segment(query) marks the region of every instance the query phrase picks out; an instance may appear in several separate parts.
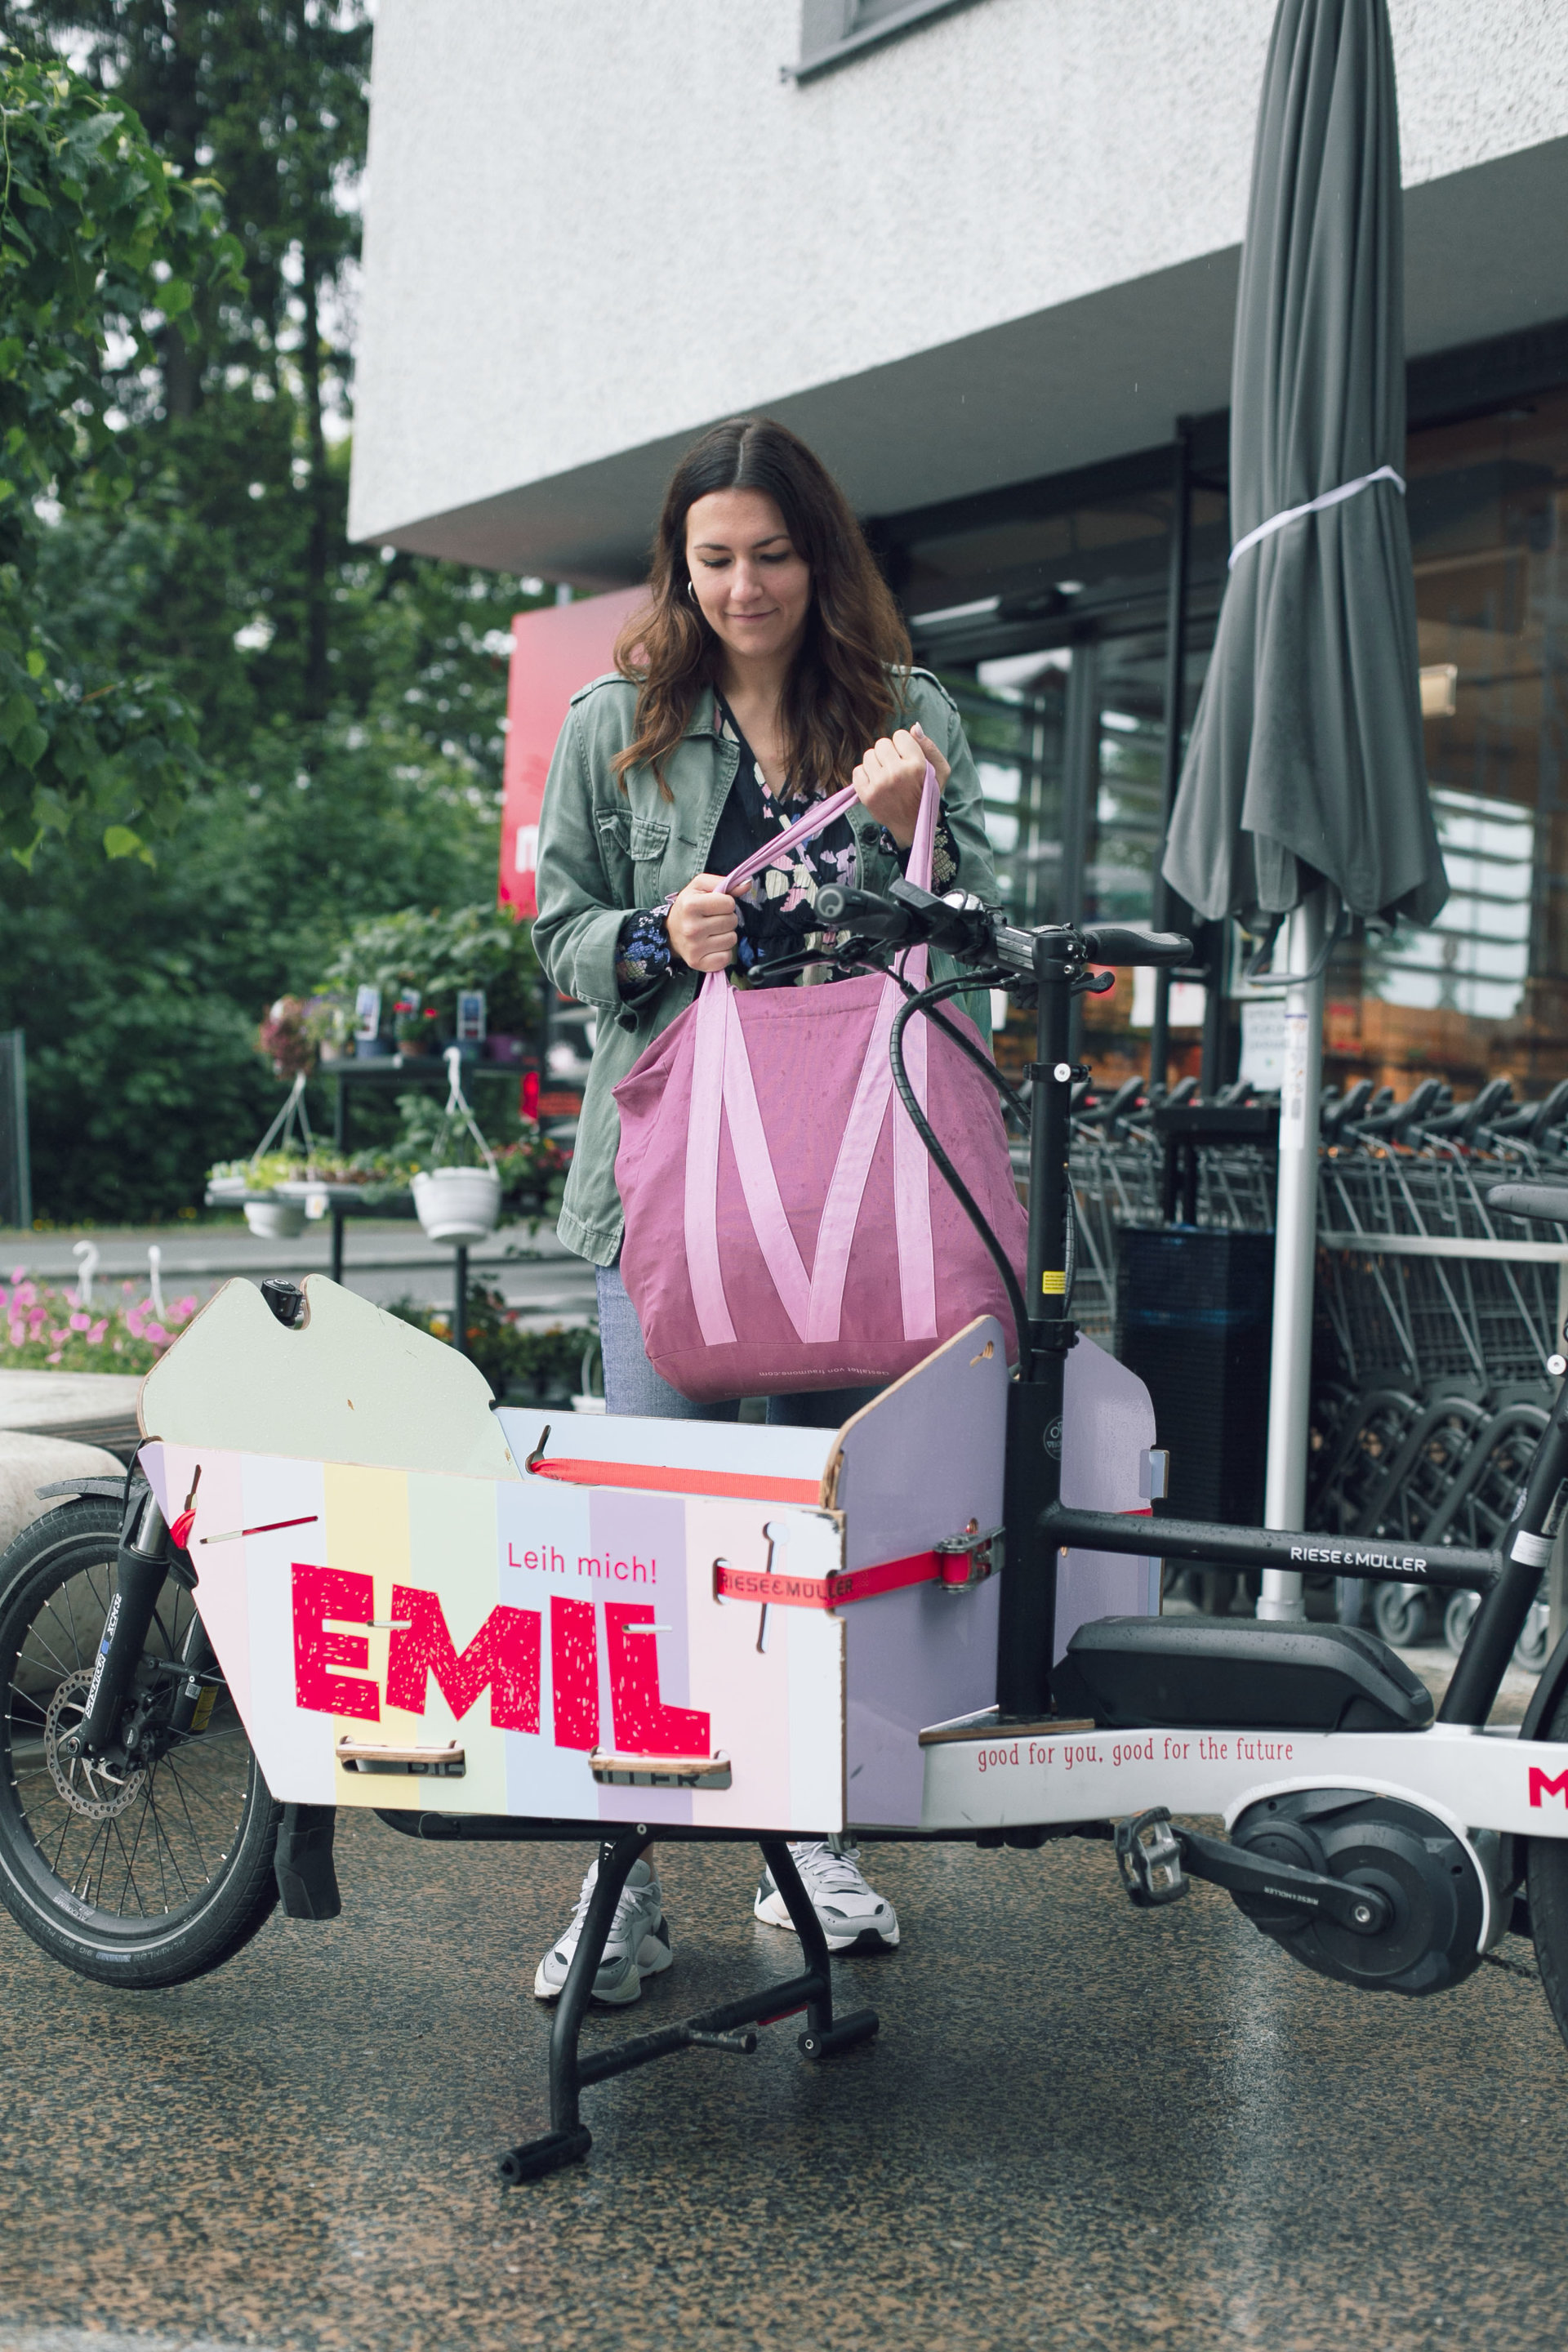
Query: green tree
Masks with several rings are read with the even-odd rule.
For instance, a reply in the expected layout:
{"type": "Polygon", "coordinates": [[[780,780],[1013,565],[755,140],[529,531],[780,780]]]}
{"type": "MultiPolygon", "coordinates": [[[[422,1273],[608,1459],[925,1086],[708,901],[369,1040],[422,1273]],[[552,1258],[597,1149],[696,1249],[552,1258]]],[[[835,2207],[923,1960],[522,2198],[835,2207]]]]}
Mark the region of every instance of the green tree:
{"type": "Polygon", "coordinates": [[[0,844],[28,863],[46,833],[93,824],[111,858],[131,854],[174,823],[196,775],[195,712],[159,666],[124,667],[94,656],[72,659],[53,629],[37,576],[50,506],[113,514],[133,488],[113,419],[105,356],[112,334],[126,349],[121,373],[153,361],[157,339],[190,310],[198,289],[208,302],[240,292],[237,244],[220,231],[211,184],[183,177],[154,152],[136,117],[56,60],[28,57],[8,44],[0,49],[0,844]]]}
{"type": "Polygon", "coordinates": [[[150,320],[146,349],[112,352],[103,411],[129,489],[113,504],[68,496],[38,538],[36,577],[62,658],[161,678],[192,715],[195,784],[154,866],[99,866],[45,847],[29,874],[0,871],[0,1022],[27,1030],[35,1197],[51,1218],[150,1216],[197,1201],[205,1165],[248,1149],[278,1101],[277,1083],[252,1048],[257,1020],[272,997],[314,985],[353,921],[409,906],[454,908],[492,894],[498,850],[507,622],[539,587],[345,541],[355,189],[365,136],[369,26],[358,0],[86,0],[77,6],[0,5],[13,38],[68,47],[105,105],[133,109],[163,161],[217,184],[223,223],[240,248],[245,290],[201,281],[185,310],[150,320]]]}

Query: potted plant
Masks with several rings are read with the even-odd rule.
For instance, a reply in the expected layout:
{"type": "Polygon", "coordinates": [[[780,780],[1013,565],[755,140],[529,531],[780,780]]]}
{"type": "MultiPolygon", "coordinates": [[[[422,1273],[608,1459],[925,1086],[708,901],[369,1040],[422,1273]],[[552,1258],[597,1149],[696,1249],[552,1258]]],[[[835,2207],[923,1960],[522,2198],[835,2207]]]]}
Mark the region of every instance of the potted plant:
{"type": "Polygon", "coordinates": [[[395,1001],[394,1007],[395,1034],[399,1052],[405,1055],[424,1055],[433,1051],[437,1042],[437,1026],[438,1020],[437,1009],[434,1004],[422,1006],[417,993],[410,991],[395,1001]]]}
{"type": "Polygon", "coordinates": [[[316,1043],[310,1032],[306,1005],[298,996],[285,995],[274,1002],[263,1016],[257,1035],[258,1049],[270,1059],[276,1076],[291,1078],[312,1071],[316,1062],[316,1043]]]}
{"type": "Polygon", "coordinates": [[[321,1065],[331,1065],[351,1056],[353,1051],[354,1020],[353,1000],[341,992],[319,993],[306,1000],[304,1030],[321,1065]]]}
{"type": "Polygon", "coordinates": [[[494,1230],[500,1217],[501,1181],[495,1157],[475,1122],[460,1087],[460,1054],[454,1045],[446,1053],[449,1081],[448,1097],[435,1137],[429,1165],[417,1170],[412,1180],[415,1207],[421,1224],[430,1240],[455,1244],[477,1241],[494,1230]]]}

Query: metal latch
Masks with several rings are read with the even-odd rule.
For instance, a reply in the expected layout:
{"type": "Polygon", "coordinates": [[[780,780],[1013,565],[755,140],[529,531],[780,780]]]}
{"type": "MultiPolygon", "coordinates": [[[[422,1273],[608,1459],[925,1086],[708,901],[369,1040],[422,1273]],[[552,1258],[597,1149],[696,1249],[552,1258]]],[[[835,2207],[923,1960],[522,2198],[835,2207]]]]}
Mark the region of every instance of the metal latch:
{"type": "Polygon", "coordinates": [[[1184,1869],[1182,1846],[1171,1824],[1170,1810],[1162,1806],[1115,1824],[1114,1851],[1124,1888],[1135,1907],[1154,1907],[1171,1903],[1186,1895],[1189,1883],[1184,1869]]]}
{"type": "Polygon", "coordinates": [[[943,1591],[955,1595],[969,1590],[1000,1570],[1003,1565],[1004,1530],[1000,1526],[983,1531],[973,1519],[963,1532],[937,1541],[931,1548],[940,1559],[939,1582],[943,1591]]]}

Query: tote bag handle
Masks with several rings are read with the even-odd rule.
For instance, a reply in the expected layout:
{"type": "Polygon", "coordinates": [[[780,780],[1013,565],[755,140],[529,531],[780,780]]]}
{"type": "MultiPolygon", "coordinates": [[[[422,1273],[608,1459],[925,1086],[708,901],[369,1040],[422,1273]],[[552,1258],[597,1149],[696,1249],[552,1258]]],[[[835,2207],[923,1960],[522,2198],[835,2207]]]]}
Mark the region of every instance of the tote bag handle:
{"type": "MultiPolygon", "coordinates": [[[[699,1325],[707,1346],[732,1344],[736,1337],[724,1292],[718,1246],[717,1203],[721,1133],[726,1114],[750,1222],[778,1295],[800,1341],[837,1342],[849,1255],[867,1181],[892,1090],[888,1042],[903,990],[890,978],[884,984],[822,1213],[812,1272],[807,1275],[780,1193],[741,1025],[726,972],[708,973],[698,1000],[687,1151],[684,1220],[688,1268],[699,1325]]],[[[900,1105],[894,1111],[894,1192],[905,1338],[936,1337],[935,1287],[927,1154],[900,1105]]],[[[822,831],[858,796],[849,788],[824,801],[726,877],[725,890],[737,888],[788,849],[822,831]]],[[[930,887],[940,792],[929,760],[908,871],[919,887],[930,887]]],[[[907,1032],[906,1066],[918,1103],[926,1108],[926,1034],[923,1021],[907,1032]]],[[[928,958],[924,945],[906,951],[900,964],[908,983],[925,983],[928,958]]]]}

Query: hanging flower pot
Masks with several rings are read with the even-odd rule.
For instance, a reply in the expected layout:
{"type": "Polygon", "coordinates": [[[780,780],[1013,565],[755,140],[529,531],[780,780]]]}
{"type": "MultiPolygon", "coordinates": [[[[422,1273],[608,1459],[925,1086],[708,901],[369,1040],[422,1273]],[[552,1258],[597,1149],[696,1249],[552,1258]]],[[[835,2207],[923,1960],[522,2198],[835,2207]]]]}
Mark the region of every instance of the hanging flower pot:
{"type": "Polygon", "coordinates": [[[477,1150],[483,1164],[443,1165],[415,1174],[412,1185],[416,1211],[423,1229],[432,1241],[461,1244],[475,1241],[493,1231],[499,1221],[502,1186],[495,1157],[474,1121],[460,1084],[461,1053],[457,1045],[445,1049],[450,1087],[436,1158],[444,1160],[448,1149],[477,1150]]]}
{"type": "Polygon", "coordinates": [[[305,1220],[305,1207],[302,1201],[275,1198],[268,1200],[249,1200],[245,1204],[245,1217],[252,1233],[263,1239],[294,1239],[301,1234],[305,1220]]]}
{"type": "Polygon", "coordinates": [[[415,1174],[412,1185],[416,1211],[424,1231],[432,1241],[459,1244],[479,1240],[496,1229],[501,1202],[500,1175],[487,1168],[446,1168],[415,1174]]]}

